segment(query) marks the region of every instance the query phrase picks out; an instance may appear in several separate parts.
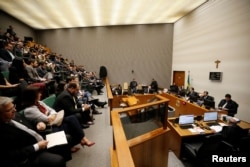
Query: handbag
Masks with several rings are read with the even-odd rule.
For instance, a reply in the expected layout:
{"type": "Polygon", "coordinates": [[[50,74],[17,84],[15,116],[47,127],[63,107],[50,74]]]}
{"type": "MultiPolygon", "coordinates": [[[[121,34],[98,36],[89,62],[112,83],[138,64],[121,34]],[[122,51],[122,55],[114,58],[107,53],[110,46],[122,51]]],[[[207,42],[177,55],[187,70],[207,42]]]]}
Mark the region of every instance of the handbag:
{"type": "Polygon", "coordinates": [[[64,118],[64,110],[60,110],[57,114],[57,115],[54,121],[49,124],[52,126],[60,126],[61,125],[64,118]]]}

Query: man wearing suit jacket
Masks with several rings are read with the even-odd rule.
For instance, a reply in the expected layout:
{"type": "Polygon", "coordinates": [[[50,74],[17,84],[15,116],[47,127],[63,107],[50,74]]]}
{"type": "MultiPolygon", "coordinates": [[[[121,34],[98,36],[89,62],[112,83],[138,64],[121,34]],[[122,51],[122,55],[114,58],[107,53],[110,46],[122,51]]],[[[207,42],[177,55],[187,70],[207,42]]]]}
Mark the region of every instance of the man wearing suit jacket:
{"type": "Polygon", "coordinates": [[[43,166],[50,167],[65,167],[66,163],[63,157],[57,154],[50,153],[46,148],[48,143],[49,142],[45,140],[39,135],[34,131],[23,125],[13,120],[15,116],[16,112],[15,106],[13,104],[11,98],[0,96],[0,135],[1,133],[0,142],[0,167],[21,167],[19,166],[27,167],[45,167],[43,166]]]}
{"type": "Polygon", "coordinates": [[[218,108],[222,110],[224,110],[228,112],[228,115],[234,117],[235,114],[237,113],[238,105],[236,102],[231,99],[231,95],[230,94],[226,94],[225,97],[225,99],[222,99],[218,105],[218,108]]]}
{"type": "Polygon", "coordinates": [[[210,97],[208,91],[204,91],[203,93],[199,98],[197,102],[200,106],[205,103],[203,102],[206,100],[213,102],[211,101],[214,101],[214,99],[211,95],[210,97]]]}
{"type": "Polygon", "coordinates": [[[78,83],[72,82],[70,84],[69,82],[67,89],[60,93],[56,98],[53,108],[57,111],[64,110],[65,114],[65,116],[74,115],[72,114],[76,115],[76,116],[81,124],[82,124],[83,128],[87,128],[88,126],[87,127],[88,122],[91,122],[92,120],[90,117],[90,106],[86,104],[81,105],[78,101],[76,96],[79,91],[80,87],[78,83]]]}
{"type": "Polygon", "coordinates": [[[11,63],[15,57],[13,53],[12,54],[13,46],[11,43],[5,42],[4,43],[4,49],[3,47],[0,51],[0,58],[2,58],[2,59],[11,63]]]}

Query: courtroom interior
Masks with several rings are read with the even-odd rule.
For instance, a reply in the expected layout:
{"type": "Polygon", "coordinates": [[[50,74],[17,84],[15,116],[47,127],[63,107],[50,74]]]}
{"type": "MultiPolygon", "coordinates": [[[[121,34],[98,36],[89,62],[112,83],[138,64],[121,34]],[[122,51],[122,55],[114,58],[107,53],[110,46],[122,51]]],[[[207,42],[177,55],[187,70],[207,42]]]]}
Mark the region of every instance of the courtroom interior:
{"type": "Polygon", "coordinates": [[[133,1],[69,0],[47,1],[35,1],[31,0],[15,1],[1,0],[0,5],[0,127],[1,138],[0,167],[38,167],[42,166],[67,167],[85,166],[94,167],[98,166],[111,167],[156,167],[241,166],[250,166],[250,116],[249,112],[250,92],[249,88],[250,54],[249,40],[250,36],[250,0],[213,0],[149,1],[145,0],[133,1]],[[62,135],[60,139],[55,137],[49,139],[50,135],[62,135]]]}

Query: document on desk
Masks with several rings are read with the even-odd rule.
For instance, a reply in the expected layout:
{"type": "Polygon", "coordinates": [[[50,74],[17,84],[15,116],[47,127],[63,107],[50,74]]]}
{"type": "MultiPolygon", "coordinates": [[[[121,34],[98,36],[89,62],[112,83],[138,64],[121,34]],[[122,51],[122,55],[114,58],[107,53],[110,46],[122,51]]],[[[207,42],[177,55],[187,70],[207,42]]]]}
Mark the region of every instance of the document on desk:
{"type": "Polygon", "coordinates": [[[222,126],[218,125],[213,126],[209,127],[215,131],[215,132],[219,132],[222,131],[222,126]]]}
{"type": "Polygon", "coordinates": [[[200,134],[205,133],[205,131],[199,127],[195,127],[193,128],[187,129],[193,133],[199,133],[200,134]]]}
{"type": "Polygon", "coordinates": [[[57,132],[46,135],[46,139],[48,142],[47,148],[49,148],[59,145],[67,144],[67,141],[66,136],[64,131],[61,131],[57,132]]]}

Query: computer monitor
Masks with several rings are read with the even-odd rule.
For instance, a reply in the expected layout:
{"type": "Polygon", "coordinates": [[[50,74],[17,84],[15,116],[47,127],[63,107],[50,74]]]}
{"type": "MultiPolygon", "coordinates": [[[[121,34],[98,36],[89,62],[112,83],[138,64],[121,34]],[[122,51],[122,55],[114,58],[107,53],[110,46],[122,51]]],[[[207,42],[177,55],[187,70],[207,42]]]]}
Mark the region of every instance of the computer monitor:
{"type": "Polygon", "coordinates": [[[178,121],[179,125],[184,125],[193,124],[194,122],[194,115],[190,115],[192,114],[188,115],[180,115],[179,118],[179,123],[178,121]]]}
{"type": "Polygon", "coordinates": [[[205,112],[204,115],[204,122],[215,121],[219,120],[218,119],[218,112],[214,111],[210,112],[205,112]]]}

